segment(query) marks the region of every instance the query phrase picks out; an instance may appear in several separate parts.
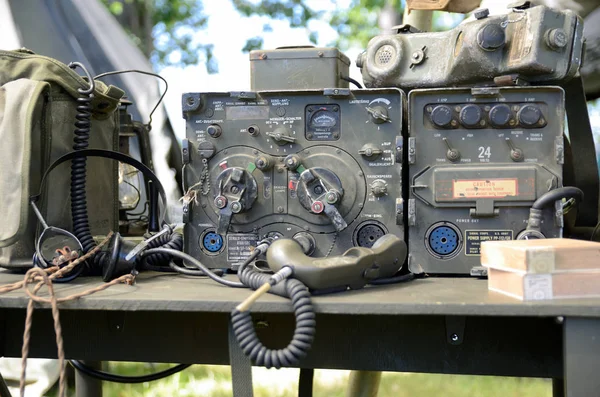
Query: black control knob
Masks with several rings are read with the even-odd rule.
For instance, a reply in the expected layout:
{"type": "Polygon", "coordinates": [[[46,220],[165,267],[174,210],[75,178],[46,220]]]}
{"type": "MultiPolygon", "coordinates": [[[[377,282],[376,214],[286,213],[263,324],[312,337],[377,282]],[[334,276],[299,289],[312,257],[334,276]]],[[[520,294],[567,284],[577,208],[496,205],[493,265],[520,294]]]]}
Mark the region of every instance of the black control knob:
{"type": "Polygon", "coordinates": [[[505,127],[509,122],[512,116],[511,110],[509,106],[505,104],[499,104],[492,107],[489,113],[489,118],[492,125],[496,127],[505,127]]]}
{"type": "Polygon", "coordinates": [[[522,126],[531,127],[537,124],[541,120],[542,114],[540,108],[536,106],[532,105],[525,105],[518,111],[517,115],[519,122],[522,126]]]}
{"type": "Polygon", "coordinates": [[[209,135],[214,138],[218,138],[222,133],[222,128],[217,124],[212,124],[208,126],[206,132],[207,130],[208,135],[209,135]]]}
{"type": "Polygon", "coordinates": [[[505,43],[506,38],[505,31],[499,24],[488,24],[479,30],[477,37],[478,45],[483,49],[487,51],[493,51],[503,46],[505,43]]]}
{"type": "Polygon", "coordinates": [[[434,125],[438,127],[446,127],[450,125],[452,121],[452,110],[449,106],[443,105],[438,105],[432,110],[431,115],[431,120],[434,125]]]}
{"type": "Polygon", "coordinates": [[[476,105],[471,104],[463,107],[459,115],[460,120],[462,124],[466,127],[474,127],[478,126],[481,120],[482,114],[481,108],[476,105]]]}

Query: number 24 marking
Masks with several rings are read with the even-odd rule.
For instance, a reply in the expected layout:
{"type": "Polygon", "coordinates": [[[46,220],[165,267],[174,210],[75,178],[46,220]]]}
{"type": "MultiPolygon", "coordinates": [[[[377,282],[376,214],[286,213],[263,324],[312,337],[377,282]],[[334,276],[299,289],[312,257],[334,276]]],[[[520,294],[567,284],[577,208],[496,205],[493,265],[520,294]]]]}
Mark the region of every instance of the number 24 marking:
{"type": "Polygon", "coordinates": [[[478,158],[488,158],[488,160],[491,156],[491,150],[490,146],[485,147],[481,146],[478,148],[479,152],[478,158]]]}

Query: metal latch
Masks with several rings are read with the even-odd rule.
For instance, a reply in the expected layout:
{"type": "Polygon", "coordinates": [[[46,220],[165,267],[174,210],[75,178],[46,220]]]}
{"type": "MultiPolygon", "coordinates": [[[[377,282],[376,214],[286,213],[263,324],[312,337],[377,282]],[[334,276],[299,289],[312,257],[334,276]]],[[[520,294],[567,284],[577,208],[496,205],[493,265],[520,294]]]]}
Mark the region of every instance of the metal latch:
{"type": "Polygon", "coordinates": [[[183,164],[188,164],[190,161],[190,144],[188,139],[183,139],[182,142],[182,158],[183,164]]]}
{"type": "Polygon", "coordinates": [[[396,198],[396,223],[397,225],[401,225],[403,224],[404,212],[404,200],[401,198],[396,198]]]}
{"type": "Polygon", "coordinates": [[[409,199],[408,204],[408,225],[411,226],[415,226],[416,224],[416,214],[415,199],[409,199]]]}
{"type": "Polygon", "coordinates": [[[256,92],[248,91],[243,91],[237,92],[230,92],[230,97],[235,98],[242,100],[253,100],[257,98],[257,96],[256,92]]]}
{"type": "Polygon", "coordinates": [[[475,201],[476,207],[470,209],[470,216],[478,218],[479,217],[493,217],[499,215],[499,209],[494,207],[494,201],[489,199],[480,199],[475,201]]]}
{"type": "Polygon", "coordinates": [[[403,160],[403,137],[401,136],[396,136],[395,141],[396,150],[395,157],[395,162],[398,164],[402,164],[403,160]]]}
{"type": "Polygon", "coordinates": [[[477,97],[482,97],[499,96],[500,94],[500,89],[497,87],[473,87],[475,88],[471,88],[471,95],[477,97]]]}
{"type": "Polygon", "coordinates": [[[415,164],[416,160],[416,146],[415,137],[409,137],[408,140],[408,163],[411,164],[415,164]]]}
{"type": "Polygon", "coordinates": [[[324,96],[337,97],[347,97],[351,95],[351,90],[346,88],[327,88],[323,90],[323,94],[324,96]]]}

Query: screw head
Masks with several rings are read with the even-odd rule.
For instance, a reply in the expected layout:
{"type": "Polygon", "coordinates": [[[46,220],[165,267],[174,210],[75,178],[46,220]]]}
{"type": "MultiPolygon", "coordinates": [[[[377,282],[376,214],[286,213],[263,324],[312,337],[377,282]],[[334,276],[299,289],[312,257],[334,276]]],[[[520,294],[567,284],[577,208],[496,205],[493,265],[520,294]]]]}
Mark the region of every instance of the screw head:
{"type": "Polygon", "coordinates": [[[227,204],[227,198],[221,195],[216,197],[214,202],[216,207],[220,209],[225,208],[225,207],[227,204]]]}
{"type": "Polygon", "coordinates": [[[324,208],[324,206],[322,202],[320,201],[314,201],[311,206],[311,210],[315,213],[319,214],[319,213],[323,212],[324,208]]]}
{"type": "Polygon", "coordinates": [[[232,186],[230,189],[231,193],[235,194],[239,193],[239,187],[237,186],[232,186]]]}
{"type": "Polygon", "coordinates": [[[236,201],[231,203],[231,211],[236,214],[242,211],[242,204],[238,201],[236,201]]]}
{"type": "Polygon", "coordinates": [[[339,200],[339,196],[337,192],[333,191],[331,191],[326,194],[326,200],[328,204],[334,204],[339,200]]]}
{"type": "Polygon", "coordinates": [[[564,30],[560,28],[556,28],[548,31],[546,35],[546,41],[549,47],[556,50],[563,48],[568,44],[567,35],[564,30]]]}
{"type": "Polygon", "coordinates": [[[319,186],[315,186],[313,190],[315,194],[320,195],[324,192],[322,191],[324,191],[322,186],[318,185],[319,186]]]}
{"type": "Polygon", "coordinates": [[[282,213],[283,213],[284,209],[282,206],[278,206],[277,208],[277,212],[282,213]]]}
{"type": "Polygon", "coordinates": [[[459,338],[458,334],[454,333],[451,336],[451,340],[454,342],[458,342],[460,338],[459,338]]]}

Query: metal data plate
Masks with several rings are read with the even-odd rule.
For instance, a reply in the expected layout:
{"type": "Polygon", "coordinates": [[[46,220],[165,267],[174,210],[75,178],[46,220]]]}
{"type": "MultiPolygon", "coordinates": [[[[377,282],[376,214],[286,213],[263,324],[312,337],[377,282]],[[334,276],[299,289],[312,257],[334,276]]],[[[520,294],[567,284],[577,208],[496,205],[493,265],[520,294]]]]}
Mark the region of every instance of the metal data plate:
{"type": "MultiPolygon", "coordinates": [[[[408,147],[409,177],[408,222],[409,266],[414,269],[421,268],[430,273],[469,274],[472,268],[480,265],[479,255],[482,241],[514,239],[526,228],[531,204],[541,195],[551,189],[562,186],[564,110],[564,91],[558,87],[506,87],[508,88],[438,89],[414,90],[409,95],[409,135],[408,147]]],[[[548,238],[561,236],[562,215],[553,208],[546,208],[543,213],[542,232],[548,238]]]]}

